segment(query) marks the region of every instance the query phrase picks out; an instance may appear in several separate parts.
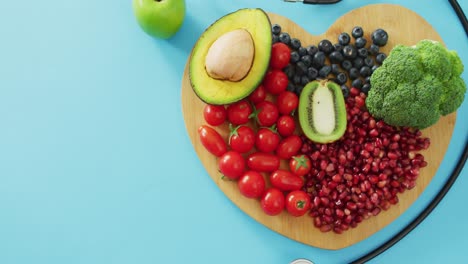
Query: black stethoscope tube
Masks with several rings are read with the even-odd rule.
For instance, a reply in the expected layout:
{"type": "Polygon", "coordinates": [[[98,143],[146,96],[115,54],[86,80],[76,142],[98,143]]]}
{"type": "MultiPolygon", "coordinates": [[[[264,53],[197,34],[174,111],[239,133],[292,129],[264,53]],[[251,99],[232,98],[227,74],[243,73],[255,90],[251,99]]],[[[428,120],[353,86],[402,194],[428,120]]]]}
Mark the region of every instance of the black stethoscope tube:
{"type": "MultiPolygon", "coordinates": [[[[465,164],[468,157],[468,140],[465,144],[463,153],[458,162],[457,165],[452,172],[449,178],[443,187],[436,196],[426,208],[409,224],[402,230],[390,239],[380,246],[359,259],[353,261],[351,264],[356,264],[365,263],[369,261],[382,253],[394,245],[402,239],[415,228],[433,211],[448,192],[455,182],[464,167],[465,164]]],[[[460,6],[456,0],[449,0],[449,1],[458,17],[468,37],[468,21],[463,11],[460,6]]]]}

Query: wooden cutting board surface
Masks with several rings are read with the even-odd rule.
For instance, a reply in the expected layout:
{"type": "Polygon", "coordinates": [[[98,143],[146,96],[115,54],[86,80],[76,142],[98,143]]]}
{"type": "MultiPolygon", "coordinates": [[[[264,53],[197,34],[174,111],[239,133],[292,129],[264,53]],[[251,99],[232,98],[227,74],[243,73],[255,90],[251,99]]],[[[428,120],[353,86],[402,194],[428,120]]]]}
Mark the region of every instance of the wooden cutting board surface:
{"type": "MultiPolygon", "coordinates": [[[[354,229],[350,229],[339,235],[332,232],[322,233],[313,225],[313,219],[307,215],[299,218],[291,217],[285,212],[277,216],[267,216],[261,209],[258,200],[248,199],[242,196],[239,192],[235,182],[223,180],[217,168],[217,159],[205,150],[199,140],[197,130],[199,126],[205,124],[203,117],[203,109],[205,105],[193,92],[189,79],[187,63],[182,80],[182,108],[187,131],[198,156],[207,171],[208,175],[192,175],[192,177],[205,177],[209,175],[225,195],[243,211],[267,227],[291,239],[313,246],[326,249],[338,249],[346,247],[365,239],[386,226],[407,210],[423,191],[436,173],[446,151],[453,132],[456,116],[452,114],[442,118],[437,124],[423,131],[423,136],[431,138],[431,147],[423,153],[429,165],[422,169],[415,188],[399,195],[399,203],[386,211],[382,211],[379,215],[365,220],[354,229]]],[[[271,22],[280,24],[284,30],[300,40],[304,46],[311,44],[317,45],[320,40],[328,39],[335,43],[339,34],[344,31],[350,33],[355,24],[363,27],[367,39],[370,40],[369,33],[378,28],[384,28],[389,33],[389,41],[383,50],[387,54],[395,44],[413,45],[422,39],[430,39],[442,42],[441,38],[431,25],[416,13],[401,6],[386,4],[374,4],[353,10],[341,17],[322,35],[311,35],[292,21],[280,15],[269,13],[271,22]]],[[[216,128],[226,140],[229,131],[227,125],[216,128]]],[[[312,15],[309,23],[315,22],[312,15]]]]}

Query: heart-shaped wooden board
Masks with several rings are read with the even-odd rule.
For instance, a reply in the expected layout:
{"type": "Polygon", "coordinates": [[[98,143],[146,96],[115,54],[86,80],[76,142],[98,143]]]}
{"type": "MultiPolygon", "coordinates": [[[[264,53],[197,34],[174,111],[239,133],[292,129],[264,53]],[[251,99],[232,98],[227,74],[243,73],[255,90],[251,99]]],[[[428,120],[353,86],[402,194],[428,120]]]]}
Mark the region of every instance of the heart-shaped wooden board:
{"type": "MultiPolygon", "coordinates": [[[[325,249],[340,249],[356,243],[368,237],[386,226],[407,210],[423,191],[436,173],[449,144],[452,134],[456,117],[455,113],[441,118],[437,124],[423,131],[423,136],[431,138],[431,147],[422,153],[428,163],[428,167],[422,168],[416,187],[399,195],[399,203],[375,216],[363,221],[356,228],[352,228],[342,234],[336,234],[332,232],[324,233],[315,228],[311,217],[307,216],[295,218],[284,212],[277,216],[268,216],[262,211],[258,200],[245,198],[240,194],[236,182],[228,181],[222,179],[217,167],[217,159],[204,148],[199,139],[197,131],[198,127],[206,123],[203,117],[203,109],[205,105],[195,94],[191,87],[188,71],[186,66],[182,82],[182,108],[187,130],[192,143],[201,161],[212,179],[231,201],[235,203],[240,209],[267,227],[287,237],[306,244],[325,249]]],[[[283,30],[292,36],[300,39],[304,46],[311,44],[317,45],[320,40],[327,39],[336,42],[338,35],[343,32],[350,32],[355,25],[362,26],[369,41],[369,33],[378,28],[383,28],[389,33],[389,42],[382,50],[387,54],[395,44],[413,45],[422,39],[430,39],[442,42],[440,37],[430,24],[417,14],[401,6],[386,4],[374,4],[353,10],[339,18],[324,34],[313,36],[289,19],[276,14],[269,13],[271,22],[280,24],[283,30]]],[[[229,130],[226,124],[216,128],[226,140],[229,130]]],[[[315,19],[310,19],[311,24],[315,19]]]]}

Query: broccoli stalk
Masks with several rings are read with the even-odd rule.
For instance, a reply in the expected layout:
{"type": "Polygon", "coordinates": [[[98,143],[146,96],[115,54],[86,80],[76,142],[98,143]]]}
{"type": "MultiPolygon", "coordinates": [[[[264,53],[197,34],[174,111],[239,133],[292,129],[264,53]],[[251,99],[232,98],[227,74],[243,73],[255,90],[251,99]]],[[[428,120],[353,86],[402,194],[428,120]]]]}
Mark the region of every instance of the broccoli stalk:
{"type": "Polygon", "coordinates": [[[371,89],[366,100],[366,105],[370,113],[375,117],[383,120],[390,125],[410,127],[421,129],[426,128],[436,123],[440,117],[456,111],[463,101],[466,90],[466,84],[460,76],[463,71],[463,64],[455,51],[449,51],[441,43],[428,40],[423,40],[413,47],[398,45],[392,50],[381,66],[371,76],[371,89]]]}

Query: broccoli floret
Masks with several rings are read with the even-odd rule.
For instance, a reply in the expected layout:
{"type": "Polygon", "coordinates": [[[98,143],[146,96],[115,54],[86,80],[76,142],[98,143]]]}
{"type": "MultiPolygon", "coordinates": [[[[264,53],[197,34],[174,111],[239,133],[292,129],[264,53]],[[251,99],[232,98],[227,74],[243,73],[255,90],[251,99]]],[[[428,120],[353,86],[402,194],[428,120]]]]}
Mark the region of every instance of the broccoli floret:
{"type": "Polygon", "coordinates": [[[387,73],[395,78],[396,77],[399,81],[406,82],[419,79],[424,75],[422,70],[423,66],[420,61],[417,50],[411,47],[401,45],[397,45],[396,47],[392,49],[388,57],[384,61],[382,65],[387,73]]]}
{"type": "Polygon", "coordinates": [[[419,56],[420,56],[419,60],[423,66],[423,69],[426,73],[434,76],[438,79],[442,81],[448,80],[451,76],[452,67],[447,67],[450,63],[450,57],[447,50],[443,45],[438,42],[435,42],[431,40],[422,40],[415,47],[419,56]]]}
{"type": "Polygon", "coordinates": [[[424,40],[412,47],[399,45],[394,48],[381,66],[371,76],[371,89],[366,100],[366,105],[369,111],[375,118],[382,119],[388,124],[396,126],[414,127],[421,129],[426,128],[436,123],[442,115],[446,115],[455,111],[462,103],[467,89],[464,81],[460,76],[464,68],[461,60],[455,51],[448,51],[442,44],[429,40],[424,40]]]}
{"type": "Polygon", "coordinates": [[[449,114],[455,111],[462,103],[467,89],[464,81],[460,76],[455,76],[447,82],[443,83],[443,88],[442,86],[443,91],[442,95],[440,99],[440,107],[439,105],[440,114],[444,116],[449,114]]]}

